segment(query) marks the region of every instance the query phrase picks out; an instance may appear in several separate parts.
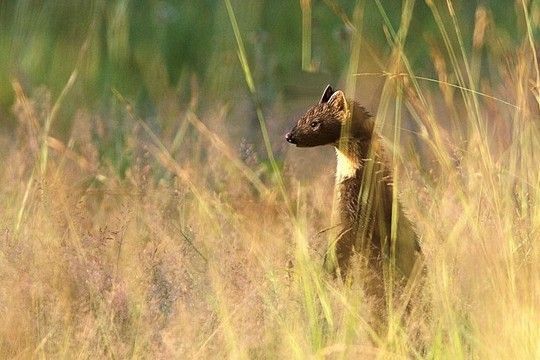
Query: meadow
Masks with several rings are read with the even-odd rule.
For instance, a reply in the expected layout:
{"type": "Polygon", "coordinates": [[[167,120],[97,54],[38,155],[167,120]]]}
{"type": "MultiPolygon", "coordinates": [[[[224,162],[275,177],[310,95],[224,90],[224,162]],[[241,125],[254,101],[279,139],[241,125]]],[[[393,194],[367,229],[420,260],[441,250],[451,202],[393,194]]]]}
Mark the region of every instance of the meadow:
{"type": "Polygon", "coordinates": [[[36,2],[8,1],[0,5],[0,204],[0,358],[204,358],[532,359],[540,357],[540,173],[540,67],[539,63],[540,3],[535,0],[469,2],[405,0],[397,6],[394,1],[229,1],[107,1],[36,2]],[[385,326],[377,326],[377,303],[365,292],[365,275],[360,268],[347,279],[336,278],[322,266],[330,237],[335,161],[332,148],[297,149],[284,142],[284,134],[329,82],[367,105],[390,152],[394,188],[420,239],[422,254],[417,273],[399,291],[393,287],[393,267],[386,268],[385,326]],[[211,22],[210,30],[199,20],[203,17],[211,22]]]}

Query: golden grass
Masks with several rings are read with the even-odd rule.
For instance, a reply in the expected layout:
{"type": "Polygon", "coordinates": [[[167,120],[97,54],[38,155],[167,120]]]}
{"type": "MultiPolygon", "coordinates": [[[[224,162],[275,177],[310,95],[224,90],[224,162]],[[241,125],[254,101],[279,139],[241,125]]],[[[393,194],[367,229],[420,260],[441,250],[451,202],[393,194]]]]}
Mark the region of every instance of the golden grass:
{"type": "MultiPolygon", "coordinates": [[[[387,29],[394,51],[384,72],[386,84],[377,115],[381,131],[390,139],[399,195],[421,238],[424,266],[421,276],[408,284],[401,297],[389,302],[387,327],[374,326],[375,301],[364,294],[360,270],[346,284],[325,273],[322,267],[331,210],[331,175],[316,175],[309,182],[297,180],[303,171],[287,160],[283,173],[275,160],[260,108],[258,114],[272,166],[246,162],[236,143],[216,134],[191,109],[179,120],[192,130],[190,137],[160,138],[124,104],[132,125],[125,150],[134,160],[123,178],[109,163],[99,161],[98,150],[89,135],[91,114],[77,114],[72,135],[66,143],[52,137],[49,127],[53,107],[41,97],[29,98],[14,81],[17,102],[13,110],[19,121],[16,139],[3,138],[0,177],[0,358],[52,357],[173,358],[351,358],[505,358],[528,359],[540,357],[540,175],[536,150],[540,149],[538,74],[531,19],[527,14],[527,33],[518,52],[507,57],[512,66],[496,63],[503,82],[495,89],[473,71],[475,59],[468,59],[457,25],[447,28],[438,8],[429,2],[445,39],[444,48],[431,51],[438,78],[428,80],[413,72],[403,51],[412,2],[406,2],[401,30],[387,29]],[[413,135],[400,127],[405,113],[415,122],[420,133],[413,135]],[[449,53],[450,66],[440,53],[449,53]]],[[[249,66],[241,48],[242,65],[249,80],[249,66]]],[[[476,31],[475,47],[482,47],[481,31],[476,31]]],[[[237,24],[235,31],[239,46],[243,46],[237,24]]],[[[248,87],[256,97],[253,80],[248,87]]],[[[229,3],[229,17],[235,18],[229,3]]]]}

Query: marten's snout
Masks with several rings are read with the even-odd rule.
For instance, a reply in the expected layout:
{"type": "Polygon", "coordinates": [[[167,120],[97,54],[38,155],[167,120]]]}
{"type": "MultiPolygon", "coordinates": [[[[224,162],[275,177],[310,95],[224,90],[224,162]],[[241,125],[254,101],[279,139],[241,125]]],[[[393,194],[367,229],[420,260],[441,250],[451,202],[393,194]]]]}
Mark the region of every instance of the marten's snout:
{"type": "Polygon", "coordinates": [[[285,135],[285,137],[286,141],[292,144],[296,144],[296,140],[292,133],[293,132],[290,132],[285,135]]]}

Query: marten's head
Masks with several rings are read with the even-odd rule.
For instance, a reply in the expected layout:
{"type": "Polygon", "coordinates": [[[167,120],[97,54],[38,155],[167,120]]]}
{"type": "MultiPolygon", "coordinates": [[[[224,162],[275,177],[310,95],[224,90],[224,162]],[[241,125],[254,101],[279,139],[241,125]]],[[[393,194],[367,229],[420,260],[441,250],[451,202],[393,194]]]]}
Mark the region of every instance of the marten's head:
{"type": "Polygon", "coordinates": [[[318,104],[312,107],[301,117],[293,128],[285,137],[288,142],[299,147],[310,147],[331,144],[337,142],[340,136],[342,123],[346,119],[347,113],[347,103],[343,91],[334,91],[329,84],[325,89],[318,104]]]}
{"type": "Polygon", "coordinates": [[[293,128],[285,137],[288,142],[299,147],[311,147],[330,144],[335,144],[340,140],[342,125],[351,115],[354,110],[353,121],[351,125],[351,136],[356,138],[363,139],[371,138],[372,126],[371,121],[367,120],[371,117],[364,109],[351,101],[352,108],[350,108],[343,92],[339,90],[335,91],[329,84],[325,89],[318,104],[312,107],[301,117],[293,128]]]}

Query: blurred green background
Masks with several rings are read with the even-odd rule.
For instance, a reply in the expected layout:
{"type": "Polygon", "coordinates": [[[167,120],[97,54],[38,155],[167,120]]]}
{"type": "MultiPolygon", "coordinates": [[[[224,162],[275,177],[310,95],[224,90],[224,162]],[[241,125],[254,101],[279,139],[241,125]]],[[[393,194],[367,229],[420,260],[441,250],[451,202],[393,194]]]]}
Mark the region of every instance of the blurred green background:
{"type": "MultiPolygon", "coordinates": [[[[138,115],[150,121],[157,132],[176,121],[159,109],[174,100],[180,107],[188,102],[195,83],[199,94],[199,107],[207,108],[219,104],[228,104],[234,108],[238,103],[259,104],[265,112],[280,100],[314,99],[327,82],[336,83],[341,80],[350,58],[351,28],[345,23],[352,20],[355,7],[364,10],[362,36],[383,58],[388,50],[382,13],[375,0],[294,0],[288,1],[266,0],[233,0],[232,4],[245,45],[258,96],[256,100],[250,96],[237,54],[237,46],[224,2],[220,0],[128,0],[110,1],[66,0],[62,1],[4,0],[0,2],[0,113],[2,130],[14,129],[15,123],[11,108],[15,98],[12,81],[18,79],[29,98],[39,89],[47,88],[53,101],[57,98],[75,67],[80,72],[77,81],[67,96],[53,127],[55,136],[66,137],[69,132],[73,116],[80,109],[99,114],[113,126],[122,116],[117,104],[119,94],[133,104],[138,115]],[[302,49],[306,44],[302,37],[302,4],[309,9],[311,49],[306,56],[309,63],[302,66],[302,49]]],[[[519,1],[459,1],[454,3],[463,34],[471,34],[476,9],[480,3],[488,9],[500,34],[500,43],[517,44],[519,1]]],[[[440,36],[429,8],[424,1],[417,1],[408,39],[420,39],[421,43],[407,42],[407,51],[412,63],[425,76],[434,76],[427,44],[440,42],[440,36]]],[[[401,15],[401,1],[381,0],[381,4],[396,29],[401,15]]],[[[252,121],[251,125],[256,128],[259,123],[252,121]]]]}

